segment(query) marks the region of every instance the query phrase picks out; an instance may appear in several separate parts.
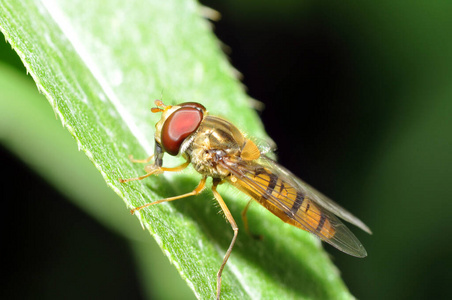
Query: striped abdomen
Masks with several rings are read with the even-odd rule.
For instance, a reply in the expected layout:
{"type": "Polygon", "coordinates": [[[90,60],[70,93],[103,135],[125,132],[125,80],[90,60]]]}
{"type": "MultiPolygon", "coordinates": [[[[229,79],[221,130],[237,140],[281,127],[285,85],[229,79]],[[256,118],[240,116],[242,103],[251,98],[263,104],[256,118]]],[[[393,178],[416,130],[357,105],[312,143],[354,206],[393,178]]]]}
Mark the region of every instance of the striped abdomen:
{"type": "Polygon", "coordinates": [[[233,185],[253,198],[279,218],[285,222],[304,230],[312,232],[329,239],[334,236],[335,231],[323,209],[305,196],[305,193],[267,168],[257,167],[252,169],[247,167],[243,176],[230,176],[227,180],[233,185]]]}

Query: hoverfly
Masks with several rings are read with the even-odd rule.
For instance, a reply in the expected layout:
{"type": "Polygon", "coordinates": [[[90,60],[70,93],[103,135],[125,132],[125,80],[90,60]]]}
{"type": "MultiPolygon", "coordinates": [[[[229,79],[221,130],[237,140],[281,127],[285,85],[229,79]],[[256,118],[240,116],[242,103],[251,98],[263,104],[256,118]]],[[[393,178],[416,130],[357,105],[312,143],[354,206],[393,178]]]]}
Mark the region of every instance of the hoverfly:
{"type": "Polygon", "coordinates": [[[186,102],[174,106],[166,105],[161,100],[155,100],[157,107],[151,108],[153,113],[162,112],[161,118],[156,124],[154,154],[144,160],[135,160],[131,157],[133,162],[147,163],[153,159],[155,163],[145,166],[146,174],[135,178],[119,179],[121,183],[141,179],[166,172],[174,172],[183,170],[191,163],[196,171],[202,175],[201,181],[192,192],[160,200],[132,209],[131,214],[151,205],[175,200],[199,194],[204,189],[208,176],[213,178],[212,191],[233,230],[234,234],[217,275],[217,291],[216,298],[220,299],[221,275],[231,253],[238,234],[238,227],[226,204],[216,189],[221,182],[227,182],[251,197],[242,214],[246,230],[248,230],[246,212],[252,199],[259,203],[283,221],[311,233],[340,250],[352,256],[365,257],[367,253],[363,246],[354,235],[336,216],[355,225],[370,234],[370,229],[361,221],[346,210],[301,180],[261,152],[258,146],[231,123],[222,118],[209,115],[205,107],[197,102],[186,102]],[[187,161],[176,167],[168,168],[162,166],[164,153],[174,156],[180,155],[187,161]]]}

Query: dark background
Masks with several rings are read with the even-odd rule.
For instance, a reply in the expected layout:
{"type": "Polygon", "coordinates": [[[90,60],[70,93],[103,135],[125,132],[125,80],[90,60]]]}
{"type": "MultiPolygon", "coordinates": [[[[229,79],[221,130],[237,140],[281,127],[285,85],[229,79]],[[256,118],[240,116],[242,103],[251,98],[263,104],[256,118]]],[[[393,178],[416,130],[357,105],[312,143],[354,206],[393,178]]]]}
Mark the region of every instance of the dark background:
{"type": "Polygon", "coordinates": [[[452,296],[446,281],[452,274],[446,263],[450,253],[452,227],[450,223],[452,166],[452,46],[449,36],[452,31],[451,4],[378,1],[374,3],[352,2],[329,3],[280,1],[278,6],[252,1],[253,5],[239,4],[237,0],[222,5],[216,1],[204,1],[221,12],[223,18],[216,26],[215,32],[232,50],[229,54],[233,64],[244,75],[243,80],[250,96],[263,102],[266,108],[260,113],[267,132],[277,142],[279,162],[354,213],[370,226],[375,235],[369,236],[353,228],[370,255],[364,259],[351,258],[326,245],[352,294],[361,299],[444,299],[452,296]]]}
{"type": "MultiPolygon", "coordinates": [[[[444,2],[396,2],[325,3],[282,0],[276,1],[202,1],[222,13],[222,19],[214,24],[216,34],[228,47],[226,51],[233,65],[241,72],[250,96],[264,103],[266,108],[260,113],[267,132],[277,142],[279,162],[361,218],[375,232],[371,237],[353,228],[370,255],[364,259],[350,257],[326,245],[352,294],[361,299],[444,299],[452,297],[446,280],[451,278],[451,272],[446,263],[450,258],[452,227],[450,223],[452,166],[452,20],[452,5],[444,2]]],[[[68,292],[67,287],[41,285],[39,268],[50,268],[46,276],[59,276],[60,272],[52,272],[52,268],[72,269],[76,275],[89,266],[108,275],[117,270],[119,284],[100,289],[98,280],[103,274],[89,272],[82,278],[63,278],[64,281],[80,281],[88,288],[84,291],[70,291],[73,298],[83,297],[88,289],[97,299],[96,290],[111,290],[113,298],[142,298],[129,250],[119,237],[107,231],[73,206],[2,147],[1,164],[12,182],[26,180],[30,182],[30,189],[19,194],[14,190],[15,196],[31,206],[25,211],[24,224],[16,224],[15,229],[2,227],[2,235],[12,246],[2,250],[4,272],[8,275],[4,291],[30,299],[34,293],[49,298],[61,298],[68,292]],[[85,247],[72,247],[63,241],[68,232],[80,238],[79,245],[89,245],[96,252],[88,254],[86,263],[80,264],[76,258],[85,247]],[[34,288],[8,291],[8,281],[21,281],[34,288]],[[45,235],[39,237],[26,235],[30,226],[37,226],[45,235]],[[25,199],[34,199],[39,193],[40,203],[25,199]]],[[[0,59],[23,70],[23,66],[7,44],[0,45],[0,59]]],[[[3,218],[6,224],[15,224],[15,208],[5,202],[3,218]]],[[[2,187],[7,195],[11,185],[2,187]]]]}

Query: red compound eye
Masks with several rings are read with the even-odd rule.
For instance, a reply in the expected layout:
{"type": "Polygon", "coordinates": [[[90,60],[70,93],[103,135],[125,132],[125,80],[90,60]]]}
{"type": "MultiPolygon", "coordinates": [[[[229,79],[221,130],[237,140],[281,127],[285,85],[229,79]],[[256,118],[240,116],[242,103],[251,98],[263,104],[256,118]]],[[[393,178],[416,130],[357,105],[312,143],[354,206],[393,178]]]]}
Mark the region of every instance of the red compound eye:
{"type": "Polygon", "coordinates": [[[189,135],[196,131],[199,126],[201,122],[203,117],[203,113],[199,109],[191,107],[182,107],[171,114],[165,122],[162,128],[161,137],[162,145],[166,152],[174,156],[178,154],[182,143],[189,135]]]}
{"type": "Polygon", "coordinates": [[[177,105],[183,107],[188,107],[197,108],[201,110],[203,112],[207,111],[206,110],[206,109],[202,104],[195,102],[185,102],[177,105]]]}

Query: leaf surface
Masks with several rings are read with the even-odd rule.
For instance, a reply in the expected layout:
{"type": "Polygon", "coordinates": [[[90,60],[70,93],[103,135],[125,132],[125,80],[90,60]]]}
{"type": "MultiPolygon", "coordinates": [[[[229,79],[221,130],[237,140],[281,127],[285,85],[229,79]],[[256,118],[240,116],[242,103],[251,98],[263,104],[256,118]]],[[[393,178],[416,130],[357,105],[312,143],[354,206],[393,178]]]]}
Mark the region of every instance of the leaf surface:
{"type": "MultiPolygon", "coordinates": [[[[150,113],[154,98],[160,98],[171,104],[187,101],[196,101],[205,105],[211,113],[226,117],[249,134],[261,138],[266,138],[263,128],[247,97],[212,32],[208,22],[200,16],[201,7],[195,1],[58,1],[54,0],[30,1],[1,1],[0,6],[0,27],[7,40],[19,55],[38,88],[47,98],[55,113],[77,142],[79,149],[83,151],[102,175],[106,182],[125,202],[124,210],[167,197],[191,191],[200,179],[199,175],[189,170],[180,174],[165,174],[138,182],[119,184],[118,178],[134,177],[144,173],[141,165],[131,163],[127,158],[130,153],[140,159],[152,154],[154,125],[160,116],[150,113]]],[[[252,230],[264,236],[263,241],[255,241],[242,231],[223,275],[222,299],[252,299],[351,298],[337,271],[321,248],[318,240],[310,235],[284,224],[256,204],[248,214],[252,230]]],[[[206,192],[199,196],[142,210],[137,216],[142,224],[154,237],[162,249],[198,297],[204,299],[212,298],[216,289],[216,274],[232,237],[232,231],[213,203],[211,192],[206,192]]],[[[220,191],[241,228],[240,213],[248,199],[244,195],[226,187],[220,187],[220,191]]],[[[165,165],[176,165],[180,160],[165,157],[165,165]]],[[[103,214],[101,208],[92,214],[103,214]]]]}

